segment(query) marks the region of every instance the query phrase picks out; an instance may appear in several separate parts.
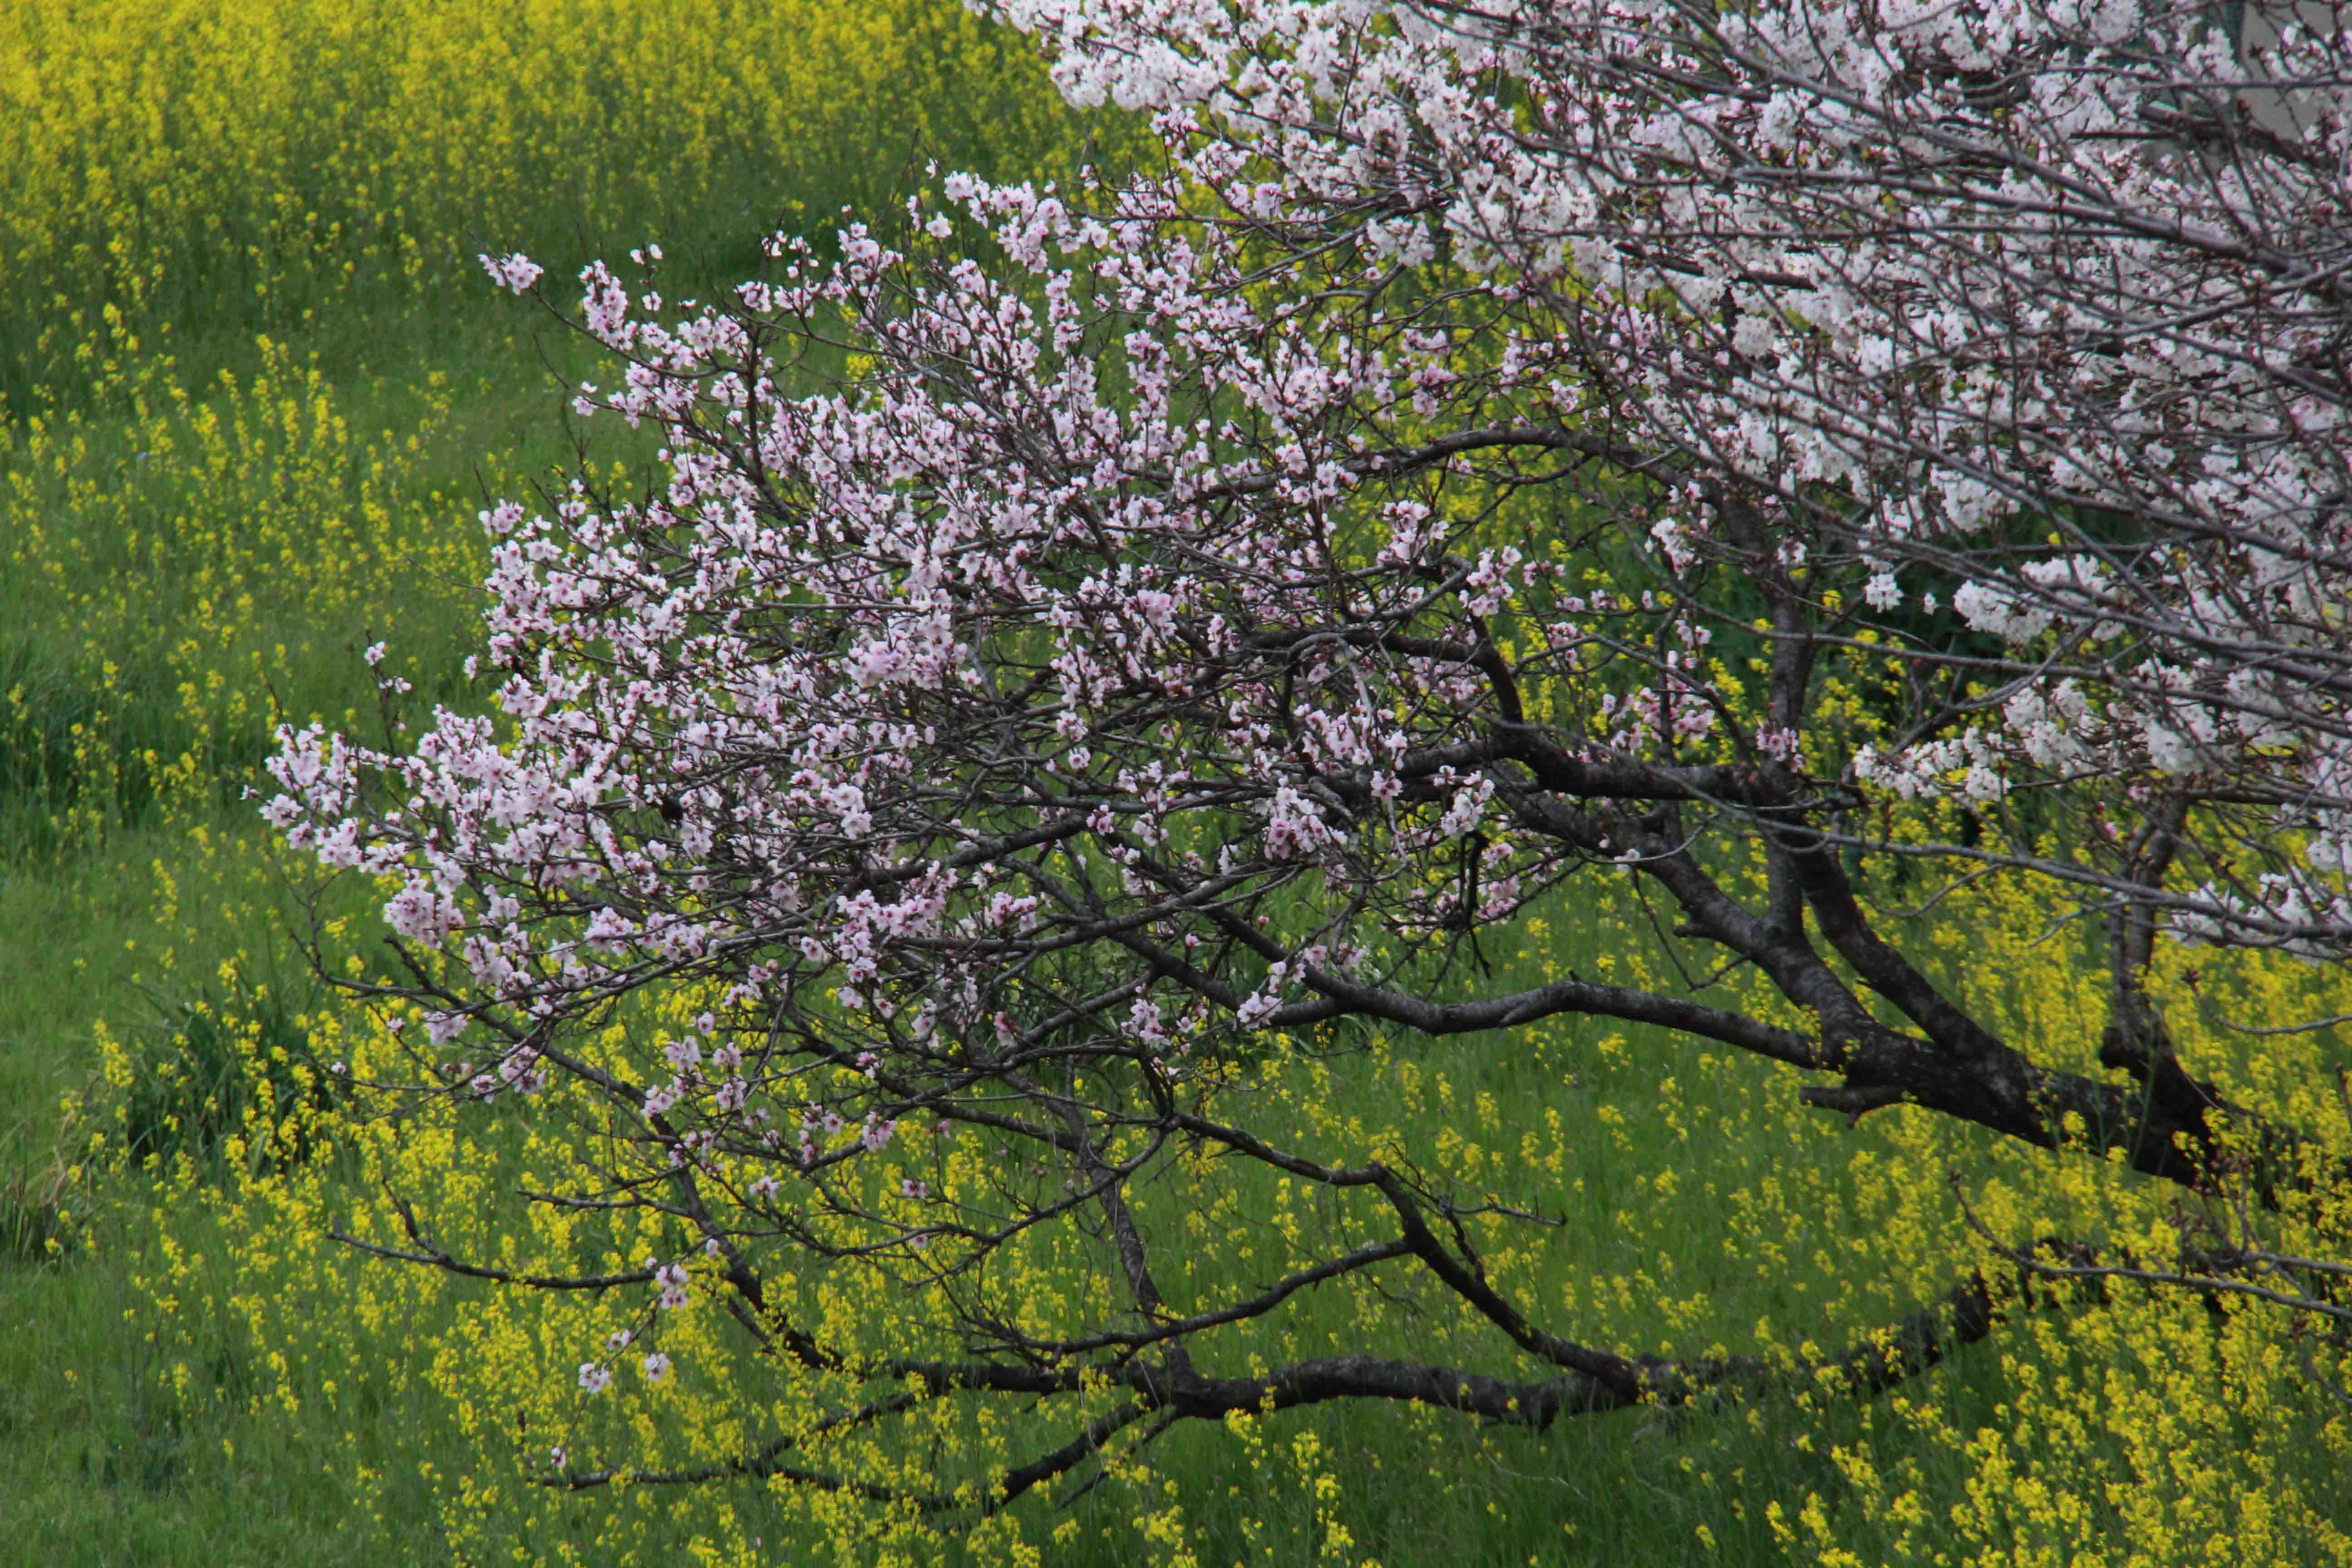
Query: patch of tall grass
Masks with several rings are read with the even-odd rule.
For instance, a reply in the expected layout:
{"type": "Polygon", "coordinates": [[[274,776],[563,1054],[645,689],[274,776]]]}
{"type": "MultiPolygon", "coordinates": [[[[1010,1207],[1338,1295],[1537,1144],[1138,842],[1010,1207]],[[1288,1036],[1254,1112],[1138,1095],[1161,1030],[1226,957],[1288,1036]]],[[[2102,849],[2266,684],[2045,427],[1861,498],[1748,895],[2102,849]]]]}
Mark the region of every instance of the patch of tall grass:
{"type": "Polygon", "coordinates": [[[444,339],[472,323],[443,313],[477,252],[524,247],[560,266],[658,238],[687,265],[714,277],[749,268],[759,234],[781,221],[823,232],[843,207],[876,212],[930,153],[972,167],[1030,169],[1070,156],[1075,130],[1024,47],[938,0],[521,0],[498,6],[453,6],[425,0],[30,0],[0,10],[0,400],[19,412],[87,394],[92,339],[110,305],[141,329],[170,321],[201,363],[240,362],[257,334],[302,339],[339,374],[351,363],[409,364],[415,337],[444,339]]]}

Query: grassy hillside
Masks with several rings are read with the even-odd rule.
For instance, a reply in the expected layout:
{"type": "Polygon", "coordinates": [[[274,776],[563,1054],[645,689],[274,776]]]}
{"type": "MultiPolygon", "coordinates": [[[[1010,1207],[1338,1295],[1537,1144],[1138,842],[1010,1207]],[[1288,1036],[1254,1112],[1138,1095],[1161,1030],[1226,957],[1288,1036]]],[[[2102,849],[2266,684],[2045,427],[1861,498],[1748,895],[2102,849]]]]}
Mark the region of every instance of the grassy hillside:
{"type": "MultiPolygon", "coordinates": [[[[447,1241],[595,1258],[628,1238],[531,1228],[503,1198],[563,1152],[561,1129],[445,1110],[394,1129],[337,1126],[331,1063],[374,1048],[289,942],[299,897],[246,797],[280,718],[374,729],[373,642],[422,702],[480,703],[464,674],[483,551],[474,512],[578,462],[561,391],[593,368],[575,342],[480,279],[476,252],[524,248],[557,271],[657,237],[694,287],[731,279],[772,223],[821,232],[841,208],[882,212],[923,163],[1048,172],[1131,143],[1132,128],[1066,115],[1021,47],[933,0],[528,0],[477,12],[403,0],[26,0],[0,21],[0,1561],[139,1564],[635,1560],[1468,1564],[1655,1562],[2347,1561],[2346,1412],[2306,1378],[2273,1320],[2168,1298],[2031,1315],[1898,1394],[1565,1420],[1547,1434],[1481,1429],[1437,1413],[1343,1409],[1182,1429],[1067,1507],[1045,1497],[972,1538],[899,1538],[887,1517],[759,1486],[565,1495],[533,1487],[523,1456],[564,1422],[697,1454],[808,1396],[710,1336],[700,1379],[581,1414],[567,1378],[593,1311],[362,1260],[325,1232],[379,1222],[386,1181],[455,1217],[447,1241]]],[[[1941,1180],[1953,1168],[2004,1232],[2088,1224],[2121,1239],[2161,1232],[2171,1198],[1887,1110],[1853,1129],[1799,1105],[1794,1077],[1635,1031],[1563,1024],[1508,1039],[1397,1040],[1334,1062],[1278,1044],[1264,1068],[1267,1122],[1334,1147],[1429,1146],[1463,1179],[1535,1188],[1558,1227],[1496,1236],[1491,1267],[1584,1339],[1626,1349],[1790,1356],[1895,1321],[1979,1258],[1941,1180]]],[[[2012,890],[1987,882],[1915,928],[1960,986],[2054,1060],[2089,1066],[2102,1015],[2074,943],[2012,890]]],[[[1213,1342],[1234,1363],[1376,1344],[1504,1371],[1491,1336],[1440,1303],[1331,1290],[1288,1320],[1213,1342]]],[[[1202,1281],[1248,1279],[1289,1237],[1339,1223],[1326,1195],[1203,1169],[1151,1219],[1171,1235],[1207,1215],[1188,1261],[1202,1281]]],[[[2326,1085],[2345,1047],[2327,1031],[2251,1048],[2182,1010],[2197,1058],[2241,1094],[2352,1139],[2326,1085]]],[[[1636,908],[1606,900],[1553,911],[1504,970],[1638,976],[1657,962],[1636,908]]],[[[2243,1017],[2343,1010],[2293,964],[2207,965],[2204,994],[2243,1017]]],[[[585,453],[606,473],[647,456],[623,444],[585,453]]]]}

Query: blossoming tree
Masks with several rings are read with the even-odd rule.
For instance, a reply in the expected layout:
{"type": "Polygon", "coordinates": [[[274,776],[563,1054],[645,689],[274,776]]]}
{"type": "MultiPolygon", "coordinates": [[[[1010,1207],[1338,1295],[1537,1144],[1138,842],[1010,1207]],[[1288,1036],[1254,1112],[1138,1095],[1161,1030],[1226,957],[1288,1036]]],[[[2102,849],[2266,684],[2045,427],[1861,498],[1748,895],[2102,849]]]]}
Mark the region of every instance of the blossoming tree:
{"type": "MultiPolygon", "coordinates": [[[[659,1213],[690,1245],[617,1272],[532,1279],[443,1248],[410,1209],[383,1253],[537,1288],[628,1290],[660,1312],[708,1294],[766,1354],[845,1390],[836,1413],[688,1475],[776,1474],[931,1510],[984,1510],[1173,1422],[1339,1399],[1409,1401],[1519,1424],[1770,1383],[1763,1362],[1588,1343],[1487,1267],[1485,1238],[1545,1224],[1547,1194],[1467,1177],[1444,1147],[1285,1137],[1260,1115],[1273,1040],[1346,1064],[1372,1039],[1510,1052],[1515,1032],[1563,1015],[1630,1023],[1805,1074],[1809,1101],[1853,1118],[1900,1103],[2040,1150],[2299,1214],[2340,1178],[2342,1133],[2240,1102],[2182,1056],[2147,973],[2168,940],[2339,963],[2352,946],[2352,19],[2329,4],[1659,5],[1632,0],[1004,0],[1008,19],[1047,41],[1066,94],[1156,116],[1162,171],[1040,190],[950,176],[889,233],[850,227],[834,261],[780,236],[769,274],[720,305],[663,300],[656,249],[627,277],[592,267],[576,319],[623,366],[576,409],[658,432],[661,482],[496,507],[481,666],[496,712],[440,711],[409,742],[285,731],[271,819],[326,867],[383,881],[399,973],[366,991],[413,1026],[411,1093],[561,1101],[600,1131],[556,1205],[659,1213]],[[2054,929],[2102,933],[2108,1020],[2097,1039],[2004,1038],[1958,967],[1916,945],[1937,900],[1990,879],[2034,889],[2054,929]],[[994,1471],[928,1484],[805,1463],[828,1436],[992,1398],[1073,1414],[994,1471]],[[1364,1310],[1429,1292],[1490,1334],[1492,1371],[1413,1359],[1410,1326],[1357,1352],[1226,1365],[1218,1336],[1334,1289],[1364,1310]],[[1247,1167],[1328,1193],[1328,1224],[1243,1277],[1192,1268],[1171,1172],[1247,1167]],[[1563,910],[1608,903],[1653,962],[1639,983],[1495,963],[1563,910]],[[883,1345],[797,1305],[810,1278],[855,1279],[906,1326],[883,1345]],[[697,996],[690,1027],[607,1027],[652,994],[697,996]],[[1053,1292],[1011,1283],[1045,1248],[1073,1282],[1053,1292]]],[[[2188,1283],[2341,1325],[2340,1270],[2263,1250],[2254,1220],[2162,1258],[1999,1237],[2017,1270],[2188,1283]]],[[[2008,1288],[1971,1269],[1910,1317],[1780,1370],[1875,1391],[1989,1330],[2008,1288]]],[[[630,1473],[626,1458],[564,1456],[546,1479],[583,1487],[630,1473]]],[[[485,260],[518,293],[544,288],[520,255],[485,260]]],[[[603,1389],[617,1353],[586,1344],[580,1386],[603,1389]]]]}

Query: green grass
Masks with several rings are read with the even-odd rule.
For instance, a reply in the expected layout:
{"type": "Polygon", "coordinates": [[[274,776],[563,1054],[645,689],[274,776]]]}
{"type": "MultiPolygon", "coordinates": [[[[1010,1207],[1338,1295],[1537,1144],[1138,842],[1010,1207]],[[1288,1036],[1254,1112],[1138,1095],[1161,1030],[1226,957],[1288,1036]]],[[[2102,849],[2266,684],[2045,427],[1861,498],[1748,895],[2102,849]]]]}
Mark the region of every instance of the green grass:
{"type": "MultiPolygon", "coordinates": [[[[249,1409],[250,1352],[235,1326],[178,1320],[157,1349],[150,1299],[132,1280],[152,1270],[153,1233],[135,1212],[151,1189],[121,1172],[75,1189],[90,1215],[61,1255],[0,1265],[0,1312],[17,1331],[0,1339],[0,1491],[16,1525],[0,1552],[30,1563],[436,1563],[441,1556],[428,1531],[383,1528],[345,1489],[355,1463],[392,1478],[412,1521],[431,1514],[422,1465],[449,1475],[468,1462],[431,1397],[408,1379],[399,1391],[307,1391],[300,1410],[249,1409]]],[[[1669,1417],[1638,1412],[1562,1421],[1547,1434],[1486,1429],[1437,1414],[1333,1406],[1268,1420],[1259,1455],[1212,1426],[1179,1428],[1160,1446],[1160,1471],[1199,1537],[1202,1562],[1308,1561],[1325,1523],[1305,1500],[1294,1443],[1312,1432],[1341,1489],[1334,1509],[1363,1552],[1391,1565],[1682,1561],[1706,1524],[1727,1563],[1779,1561],[1765,1510],[1837,1485],[1825,1446],[1863,1416],[1761,1405],[1669,1417]]],[[[139,981],[163,937],[140,892],[174,841],[154,829],[128,832],[66,873],[11,876],[4,897],[13,928],[55,926],[72,939],[29,948],[0,990],[0,1060],[13,1105],[38,1107],[91,1086],[98,1068],[89,1028],[100,1015],[142,1049],[168,1052],[188,996],[157,994],[139,981]]],[[[1765,1086],[1769,1069],[1738,1064],[1697,1081],[1717,1144],[1694,1169],[1687,1144],[1654,1121],[1582,1145],[1568,1170],[1583,1192],[1557,1198],[1577,1267],[1596,1275],[1636,1272],[1717,1298],[1726,1325],[1802,1310],[1781,1282],[1727,1258],[1695,1189],[1688,1224],[1648,1226],[1670,1249],[1643,1255],[1608,1221],[1665,1163],[1695,1172],[1775,1152],[1737,1145],[1742,1100],[1765,1086]]],[[[1465,1100],[1484,1090],[1513,1107],[1549,1101],[1572,1115],[1654,1077],[1689,1049],[1650,1042],[1622,1055],[1571,1043],[1540,1052],[1496,1038],[1435,1047],[1465,1100]]],[[[1081,1529],[1060,1561],[1126,1562],[1134,1497],[1106,1487],[1070,1511],[1081,1529]]],[[[1423,1300],[1424,1340],[1391,1348],[1468,1365],[1509,1366],[1496,1342],[1423,1300]]],[[[1348,1329],[1311,1298],[1290,1325],[1305,1353],[1348,1329]]],[[[592,1538],[607,1500],[590,1496],[555,1510],[562,1525],[592,1538]]],[[[202,1253],[219,1239],[194,1208],[170,1229],[181,1247],[202,1253]]],[[[1204,1356],[1233,1357],[1254,1342],[1242,1333],[1203,1346],[1204,1356]]],[[[1349,1082],[1369,1103],[1380,1086],[1349,1082]]]]}
{"type": "MultiPolygon", "coordinates": [[[[425,1467],[448,1477],[472,1461],[417,1384],[250,1409],[249,1352],[231,1324],[150,1321],[154,1233],[137,1211],[157,1196],[134,1173],[85,1174],[66,1200],[83,1210],[62,1250],[1,1262],[0,1481],[11,1524],[0,1555],[30,1563],[435,1563],[425,1467]],[[347,1489],[356,1466],[390,1477],[399,1529],[380,1522],[347,1489]]],[[[1549,1434],[1486,1430],[1433,1413],[1330,1407],[1269,1420],[1257,1454],[1215,1426],[1180,1427],[1160,1447],[1161,1485],[1184,1505],[1203,1562],[1309,1562],[1327,1526],[1294,1445],[1311,1432],[1340,1489],[1332,1510],[1365,1554],[1403,1565],[1684,1561],[1708,1528],[1726,1563],[1779,1561],[1766,1508],[1838,1488],[1825,1447],[1863,1415],[1760,1407],[1665,1417],[1642,1412],[1563,1421],[1549,1434]]],[[[0,824],[10,824],[0,919],[41,939],[12,945],[0,992],[0,1082],[19,1170],[36,1174],[61,1137],[59,1104],[71,1094],[103,1103],[93,1030],[100,1018],[153,1058],[177,1062],[180,1120],[148,1103],[131,1106],[133,1133],[201,1148],[210,1138],[201,1110],[269,1087],[225,1085],[191,1018],[213,968],[289,912],[247,907],[213,952],[163,951],[186,930],[152,905],[159,880],[196,900],[218,891],[218,866],[163,821],[135,767],[121,768],[94,843],[47,826],[78,799],[68,737],[103,703],[114,704],[113,742],[126,758],[184,745],[185,722],[160,675],[129,663],[105,690],[91,689],[73,623],[19,585],[2,601],[17,628],[0,689],[25,691],[0,763],[0,824]]],[[[1693,1170],[1690,1148],[1654,1120],[1584,1144],[1570,1169],[1583,1192],[1559,1195],[1574,1266],[1595,1276],[1640,1274],[1717,1300],[1716,1333],[1736,1339],[1760,1316],[1801,1321],[1804,1287],[1726,1258],[1698,1184],[1715,1163],[1783,1158],[1786,1149],[1738,1146],[1740,1104],[1770,1077],[1742,1062],[1699,1079],[1718,1142],[1693,1170]],[[1611,1221],[1668,1163],[1694,1172],[1687,1223],[1645,1226],[1668,1250],[1650,1252],[1611,1221]]],[[[508,478],[549,472],[567,455],[551,383],[524,341],[469,334],[470,357],[441,358],[404,306],[388,310],[368,346],[333,389],[353,428],[397,430],[423,406],[413,391],[436,372],[463,390],[409,481],[468,531],[480,462],[508,478]]],[[[1645,1041],[1621,1060],[1576,1045],[1544,1053],[1500,1040],[1433,1047],[1465,1098],[1485,1090],[1511,1107],[1554,1104],[1586,1127],[1596,1097],[1645,1089],[1690,1048],[1645,1041]]],[[[454,666],[466,643],[467,584],[418,579],[408,600],[370,605],[371,631],[416,651],[427,694],[463,699],[454,666]]],[[[1391,1351],[1508,1368],[1499,1342],[1424,1300],[1391,1351]]],[[[1065,1561],[1126,1562],[1136,1497],[1114,1486],[1079,1502],[1065,1561]]],[[[355,627],[299,627],[321,650],[314,684],[289,705],[330,711],[361,703],[355,627]]],[[[254,833],[239,795],[261,752],[262,736],[250,731],[215,743],[215,835],[254,833]]],[[[1286,1322],[1297,1343],[1345,1342],[1334,1301],[1306,1300],[1286,1322]]],[[[590,1496],[556,1508],[554,1526],[593,1537],[608,1500],[590,1496]]],[[[202,1250],[209,1224],[194,1214],[166,1225],[181,1247],[202,1250]]],[[[139,564],[100,548],[89,552],[90,584],[139,564]]],[[[1274,1346],[1265,1336],[1237,1332],[1203,1349],[1211,1356],[1274,1346]]],[[[547,344],[562,378],[578,371],[560,340],[547,344]]],[[[110,432],[94,416],[93,448],[107,453],[110,432]]],[[[1967,1386],[1971,1363],[1938,1377],[1967,1386]]],[[[281,984],[298,984],[280,943],[281,984]]]]}

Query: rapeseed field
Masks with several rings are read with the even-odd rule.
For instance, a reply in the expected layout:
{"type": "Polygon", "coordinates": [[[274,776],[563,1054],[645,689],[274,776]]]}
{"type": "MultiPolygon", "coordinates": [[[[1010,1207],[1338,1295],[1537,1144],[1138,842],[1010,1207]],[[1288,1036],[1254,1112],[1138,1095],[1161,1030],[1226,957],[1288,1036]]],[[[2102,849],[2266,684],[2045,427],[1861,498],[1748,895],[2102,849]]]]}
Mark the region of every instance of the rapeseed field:
{"type": "MultiPolygon", "coordinates": [[[[1136,127],[1061,109],[1024,46],[933,0],[529,0],[474,8],[403,0],[24,0],[0,19],[0,1559],[34,1563],[2342,1563],[2352,1559],[2347,1416],[2275,1317],[2191,1298],[2119,1292],[2100,1310],[2021,1313],[1990,1341],[1875,1402],[1819,1396],[1485,1432],[1435,1411],[1270,1414],[1123,1454],[1085,1495],[1027,1503],[947,1538],[859,1496],[747,1479],[572,1491],[541,1485],[554,1447],[618,1442],[677,1470],[720,1465],[827,1409],[842,1390],[747,1355],[707,1295],[669,1328],[679,1372],[583,1405],[572,1368],[615,1322],[599,1298],[505,1289],[373,1258],[336,1237],[413,1248],[391,1192],[444,1217],[435,1244],[520,1271],[616,1266],[669,1240],[512,1201],[554,1180],[592,1128],[437,1101],[394,1123],[352,1117],[341,1088],[397,1047],[331,997],[289,934],[315,911],[352,973],[366,973],[372,909],[310,909],[247,798],[280,720],[375,731],[429,703],[482,704],[465,670],[485,552],[476,511],[581,466],[622,483],[651,456],[624,442],[576,448],[562,391],[594,366],[573,339],[480,279],[476,254],[522,248],[559,270],[656,238],[700,287],[729,281],[777,225],[825,237],[842,210],[886,214],[928,163],[1038,174],[1138,153],[1136,127]]],[[[1386,1043],[1340,1060],[1283,1038],[1253,1065],[1269,1130],[1359,1149],[1429,1148],[1460,1181],[1540,1184],[1558,1226],[1480,1236],[1493,1277],[1597,1342],[1789,1365],[1937,1299],[1983,1250],[1941,1178],[1953,1170],[1996,1235],[2087,1234],[2160,1257],[2178,1198],[1891,1110],[1847,1124],[1801,1104],[1794,1076],[1593,1022],[1556,1022],[1510,1042],[1386,1043]]],[[[2172,953],[2160,978],[2186,1048],[2228,1089],[2352,1146],[2326,1031],[2261,1043],[2200,1017],[2274,1017],[2346,1011],[2327,979],[2283,958],[2222,965],[2172,953]]],[[[2084,941],[1990,879],[1917,917],[1954,984],[2059,1063],[2095,1071],[2103,996],[2084,941]]],[[[1202,1279],[1247,1281],[1331,1217],[1331,1194],[1199,1161],[1152,1216],[1202,1279]]],[[[1660,961],[1629,900],[1556,910],[1498,969],[1643,981],[1660,961]]],[[[1000,1465],[1024,1437],[988,1413],[944,1402],[915,1437],[844,1435],[824,1463],[882,1478],[1000,1465]]],[[[1398,1322],[1394,1305],[1348,1288],[1217,1342],[1237,1365],[1357,1349],[1398,1322]]],[[[797,1310],[879,1351],[921,1336],[813,1273],[797,1310]]],[[[1493,1362],[1484,1327],[1438,1302],[1409,1303],[1415,1356],[1493,1362]]],[[[1043,1241],[1023,1262],[1040,1302],[1096,1286],[1043,1241]]],[[[613,1029],[675,1027],[705,1000],[685,991],[648,998],[613,1029]]]]}

